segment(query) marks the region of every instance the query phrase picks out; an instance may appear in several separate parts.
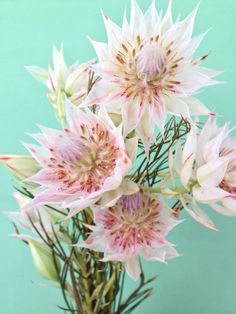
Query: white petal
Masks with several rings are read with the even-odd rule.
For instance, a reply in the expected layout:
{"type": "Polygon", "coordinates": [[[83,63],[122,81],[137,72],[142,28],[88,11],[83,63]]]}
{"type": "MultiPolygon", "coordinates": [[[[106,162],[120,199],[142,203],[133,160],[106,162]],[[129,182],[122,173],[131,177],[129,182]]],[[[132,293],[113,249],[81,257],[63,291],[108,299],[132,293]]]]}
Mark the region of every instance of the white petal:
{"type": "Polygon", "coordinates": [[[211,140],[206,143],[205,148],[203,154],[205,161],[209,162],[218,158],[219,158],[220,152],[220,150],[222,146],[223,141],[225,137],[225,127],[223,127],[222,131],[216,136],[211,140]]]}
{"type": "Polygon", "coordinates": [[[102,108],[101,106],[98,112],[98,116],[100,119],[105,125],[105,126],[109,126],[112,130],[113,128],[114,130],[115,126],[112,120],[108,114],[106,109],[102,105],[102,108]]]}
{"type": "Polygon", "coordinates": [[[71,212],[66,216],[65,220],[69,220],[72,217],[78,213],[82,210],[93,205],[99,199],[93,198],[95,199],[78,199],[74,201],[64,203],[63,205],[63,202],[61,208],[69,207],[71,208],[71,212]]]}
{"type": "Polygon", "coordinates": [[[72,103],[76,106],[80,105],[83,101],[85,98],[87,94],[87,90],[83,89],[81,89],[81,90],[77,92],[73,92],[73,95],[69,98],[71,102],[72,103]]]}
{"type": "Polygon", "coordinates": [[[190,114],[193,115],[197,115],[195,116],[202,115],[209,115],[210,113],[210,111],[199,99],[191,97],[188,97],[186,100],[187,106],[188,104],[190,114]]]}
{"type": "Polygon", "coordinates": [[[107,34],[108,41],[108,45],[110,50],[115,49],[119,49],[120,44],[122,41],[122,36],[121,29],[118,25],[113,22],[102,12],[101,11],[107,34]]]}
{"type": "Polygon", "coordinates": [[[60,83],[66,82],[65,81],[66,76],[67,78],[68,73],[68,69],[65,63],[64,57],[63,54],[63,44],[61,44],[61,47],[59,52],[54,45],[53,50],[53,58],[54,70],[57,78],[60,83]]]}
{"type": "Polygon", "coordinates": [[[138,192],[139,190],[139,188],[137,184],[132,181],[128,180],[124,179],[121,185],[121,189],[123,190],[123,195],[131,195],[138,192]]]}
{"type": "Polygon", "coordinates": [[[139,137],[135,136],[134,137],[126,139],[125,142],[125,146],[128,153],[128,155],[131,161],[134,162],[136,159],[138,148],[138,138],[139,137]]]}
{"type": "Polygon", "coordinates": [[[170,97],[165,97],[165,103],[167,107],[167,111],[171,113],[171,114],[175,114],[184,118],[190,119],[190,115],[188,105],[188,98],[186,99],[182,99],[178,97],[172,96],[170,97]]]}
{"type": "Polygon", "coordinates": [[[84,107],[91,106],[95,104],[101,104],[105,105],[112,101],[115,97],[119,95],[120,90],[118,89],[116,85],[112,84],[108,84],[105,80],[101,80],[97,82],[96,83],[84,101],[80,106],[80,107],[84,107]]]}
{"type": "MultiPolygon", "coordinates": [[[[236,212],[235,207],[236,209],[236,204],[234,206],[234,210],[232,209],[230,209],[224,206],[222,206],[216,203],[212,203],[214,204],[211,204],[211,207],[218,213],[222,215],[228,216],[231,217],[236,216],[236,212]]],[[[236,203],[235,200],[233,201],[236,203]]]]}
{"type": "Polygon", "coordinates": [[[200,71],[202,73],[211,78],[213,78],[221,74],[223,72],[214,70],[204,67],[200,66],[198,66],[198,68],[200,71]]]}
{"type": "Polygon", "coordinates": [[[194,203],[192,204],[193,208],[193,210],[190,210],[186,204],[182,196],[180,198],[185,210],[186,210],[189,215],[199,223],[208,228],[215,231],[219,231],[218,230],[215,226],[211,219],[195,204],[197,203],[194,203]]]}
{"type": "Polygon", "coordinates": [[[162,135],[164,134],[164,130],[167,113],[166,112],[166,107],[165,105],[164,98],[160,97],[158,97],[154,95],[153,97],[153,101],[152,106],[154,107],[150,110],[152,110],[153,118],[154,121],[162,134],[162,135]]]}
{"type": "Polygon", "coordinates": [[[188,186],[187,185],[192,175],[192,171],[193,165],[195,159],[196,151],[196,127],[194,126],[192,126],[190,131],[187,137],[186,143],[185,143],[182,156],[182,168],[180,176],[182,182],[184,186],[188,186]]]}
{"type": "Polygon", "coordinates": [[[164,17],[163,18],[162,22],[161,23],[161,28],[160,33],[164,35],[170,28],[173,24],[172,13],[172,0],[170,0],[169,3],[168,8],[164,17]]]}
{"type": "Polygon", "coordinates": [[[204,73],[202,73],[200,68],[196,66],[192,66],[184,69],[176,75],[176,80],[180,81],[181,82],[182,92],[186,95],[192,95],[196,93],[200,88],[213,85],[219,84],[219,82],[215,80],[212,79],[204,73]]]}
{"type": "Polygon", "coordinates": [[[15,224],[22,228],[27,230],[31,230],[32,228],[32,226],[29,220],[26,215],[21,214],[23,213],[17,212],[5,212],[6,216],[12,220],[15,224]]]}
{"type": "MultiPolygon", "coordinates": [[[[96,250],[94,251],[102,252],[104,251],[106,246],[106,242],[104,238],[104,232],[99,230],[96,231],[96,228],[95,230],[84,242],[80,243],[78,243],[78,246],[81,247],[87,248],[91,250],[96,250]]],[[[91,226],[87,226],[87,228],[91,229],[91,226]]],[[[94,227],[93,225],[92,227],[94,227]]]]}
{"type": "Polygon", "coordinates": [[[159,31],[160,26],[160,22],[161,20],[159,15],[156,9],[155,4],[155,0],[153,0],[150,6],[146,12],[144,17],[145,19],[145,21],[147,36],[153,36],[157,34],[159,34],[160,30],[159,31]]]}
{"type": "Polygon", "coordinates": [[[135,193],[139,191],[139,188],[137,184],[132,181],[125,179],[124,179],[121,184],[117,189],[105,192],[102,196],[99,201],[98,206],[102,208],[106,207],[110,207],[114,206],[120,197],[124,195],[130,195],[135,193]]]}
{"type": "Polygon", "coordinates": [[[37,66],[25,66],[26,69],[32,76],[46,85],[47,84],[48,76],[48,71],[44,69],[37,66]]]}
{"type": "Polygon", "coordinates": [[[223,199],[230,196],[231,195],[227,192],[219,188],[213,187],[194,187],[193,190],[193,195],[194,197],[199,203],[210,204],[213,202],[215,202],[223,199]]]}
{"type": "Polygon", "coordinates": [[[118,200],[123,194],[123,189],[120,187],[118,187],[118,188],[114,190],[108,191],[104,193],[99,201],[99,202],[98,206],[102,208],[106,207],[110,207],[115,205],[118,200]]]}
{"type": "Polygon", "coordinates": [[[182,141],[178,140],[176,146],[174,157],[174,167],[177,173],[180,174],[182,169],[182,158],[183,160],[182,154],[183,154],[181,142],[182,141]]]}
{"type": "Polygon", "coordinates": [[[125,261],[125,267],[128,274],[134,281],[137,281],[141,272],[141,271],[138,258],[131,258],[133,259],[129,259],[126,263],[125,261]]]}
{"type": "Polygon", "coordinates": [[[146,35],[145,30],[146,32],[144,25],[145,25],[144,20],[144,16],[140,8],[135,0],[131,0],[130,26],[130,30],[133,37],[136,38],[137,35],[145,36],[146,35]]]}
{"type": "Polygon", "coordinates": [[[223,205],[224,206],[232,211],[236,212],[236,199],[234,195],[234,198],[230,197],[226,198],[221,201],[223,205]]]}
{"type": "MultiPolygon", "coordinates": [[[[68,94],[72,95],[81,91],[81,89],[83,89],[87,91],[88,80],[89,80],[88,70],[85,70],[84,65],[83,67],[79,67],[70,72],[66,80],[64,89],[68,94]]],[[[93,64],[91,60],[87,65],[87,67],[88,67],[93,64]]]]}
{"type": "Polygon", "coordinates": [[[167,249],[166,247],[166,260],[172,259],[178,257],[179,257],[183,254],[179,254],[175,249],[176,248],[171,247],[168,247],[167,249]]]}
{"type": "Polygon", "coordinates": [[[65,81],[64,79],[58,80],[58,78],[56,74],[51,68],[49,65],[48,70],[48,75],[47,86],[52,93],[56,93],[56,92],[61,86],[63,89],[65,81]]]}
{"type": "Polygon", "coordinates": [[[158,261],[164,263],[165,263],[166,255],[166,248],[162,248],[158,247],[155,249],[148,248],[144,250],[143,250],[141,254],[146,260],[153,261],[158,261]]]}
{"type": "Polygon", "coordinates": [[[209,32],[207,31],[195,37],[190,40],[187,40],[182,43],[184,44],[180,44],[179,48],[178,46],[178,50],[180,54],[185,56],[185,60],[191,60],[192,57],[201,43],[203,39],[206,35],[209,32]]]}
{"type": "Polygon", "coordinates": [[[169,31],[166,35],[167,38],[169,38],[169,40],[174,40],[175,43],[178,48],[179,43],[180,44],[184,41],[190,39],[192,35],[194,24],[195,19],[199,5],[197,5],[197,6],[193,11],[193,12],[188,15],[185,19],[181,21],[177,21],[169,30],[169,31]]]}
{"type": "Polygon", "coordinates": [[[97,55],[99,63],[100,62],[102,62],[107,60],[108,56],[108,46],[107,44],[102,42],[98,42],[93,40],[89,37],[88,38],[89,40],[93,46],[97,55]]]}
{"type": "Polygon", "coordinates": [[[197,151],[198,151],[196,158],[196,161],[198,165],[201,165],[205,163],[204,154],[205,148],[210,139],[218,133],[215,118],[213,121],[210,116],[207,121],[203,127],[198,137],[197,151]]]}
{"type": "Polygon", "coordinates": [[[221,157],[217,159],[209,162],[202,166],[197,169],[197,179],[201,186],[208,187],[214,187],[219,185],[223,179],[225,175],[228,165],[229,161],[229,157],[221,157]]]}
{"type": "Polygon", "coordinates": [[[123,100],[122,113],[124,128],[124,136],[127,136],[127,134],[134,130],[139,122],[140,118],[141,119],[143,107],[141,107],[141,100],[138,98],[134,99],[136,100],[130,100],[128,99],[124,101],[123,100]]]}
{"type": "Polygon", "coordinates": [[[143,143],[145,151],[147,156],[149,156],[149,150],[150,144],[154,139],[154,124],[152,116],[148,109],[145,109],[145,110],[139,123],[136,129],[138,135],[141,139],[143,143]]]}
{"type": "Polygon", "coordinates": [[[131,37],[132,37],[130,33],[130,27],[127,19],[126,10],[124,12],[122,24],[122,36],[123,40],[128,42],[131,41],[131,37]]]}

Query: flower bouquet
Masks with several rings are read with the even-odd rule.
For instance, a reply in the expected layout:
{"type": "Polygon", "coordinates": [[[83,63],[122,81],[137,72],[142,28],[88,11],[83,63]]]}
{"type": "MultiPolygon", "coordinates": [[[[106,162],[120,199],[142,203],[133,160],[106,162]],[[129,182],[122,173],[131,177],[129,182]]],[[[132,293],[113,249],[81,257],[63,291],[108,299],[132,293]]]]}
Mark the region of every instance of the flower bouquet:
{"type": "Polygon", "coordinates": [[[181,255],[166,238],[172,229],[181,223],[181,210],[185,211],[200,224],[215,231],[217,227],[204,211],[205,204],[221,214],[236,217],[236,139],[231,136],[231,129],[228,123],[221,127],[217,126],[216,114],[211,111],[195,96],[201,88],[219,83],[214,78],[220,73],[201,66],[207,54],[195,59],[194,54],[206,33],[193,37],[193,27],[198,7],[184,19],[173,21],[171,3],[164,15],[158,12],[153,1],[146,12],[142,12],[136,2],[132,0],[129,22],[124,14],[122,26],[118,26],[102,13],[107,33],[107,44],[89,39],[96,52],[97,58],[86,63],[67,66],[63,53],[63,44],[59,50],[53,47],[53,65],[45,69],[34,66],[26,67],[29,72],[47,87],[49,102],[53,107],[59,123],[58,130],[39,125],[39,133],[31,135],[36,144],[24,144],[30,155],[0,155],[0,160],[16,178],[14,195],[21,211],[7,213],[15,228],[14,237],[24,242],[29,247],[36,270],[42,277],[60,289],[65,303],[59,306],[64,313],[93,314],[125,314],[132,313],[152,292],[150,285],[155,278],[146,278],[142,265],[142,259],[164,263],[181,255]],[[138,283],[135,290],[129,295],[124,294],[124,283],[126,274],[138,283]],[[201,115],[209,117],[203,122],[198,119],[201,115]]]}

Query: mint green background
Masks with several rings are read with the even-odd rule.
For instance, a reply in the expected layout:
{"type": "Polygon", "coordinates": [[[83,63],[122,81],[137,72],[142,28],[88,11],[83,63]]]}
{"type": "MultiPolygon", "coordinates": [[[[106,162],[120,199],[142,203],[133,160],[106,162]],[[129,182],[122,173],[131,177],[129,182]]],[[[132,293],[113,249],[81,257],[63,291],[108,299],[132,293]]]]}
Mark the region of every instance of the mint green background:
{"type": "MultiPolygon", "coordinates": [[[[45,96],[46,89],[27,74],[22,65],[40,65],[46,67],[51,56],[52,43],[59,45],[64,40],[65,54],[69,63],[78,59],[84,61],[95,56],[92,48],[86,38],[87,33],[96,40],[105,40],[105,32],[99,11],[101,7],[111,18],[120,23],[124,8],[129,6],[129,0],[0,0],[0,153],[25,153],[20,141],[28,141],[27,132],[37,131],[36,123],[52,126],[56,126],[54,116],[45,96]]],[[[156,263],[146,263],[145,268],[148,275],[160,274],[160,279],[156,282],[154,296],[134,313],[142,314],[236,314],[236,219],[223,217],[213,213],[212,217],[222,232],[215,233],[202,227],[183,214],[186,218],[185,222],[174,231],[169,239],[178,244],[178,250],[184,253],[183,257],[172,261],[167,266],[156,263]]],[[[199,53],[211,52],[205,65],[225,71],[220,78],[228,84],[208,88],[199,96],[207,105],[223,115],[221,121],[231,120],[236,123],[235,77],[236,69],[235,57],[236,45],[236,0],[202,0],[195,28],[196,34],[213,26],[200,48],[199,53]]],[[[7,236],[13,231],[11,225],[5,215],[0,215],[0,314],[54,314],[61,313],[56,304],[60,303],[60,294],[52,288],[41,288],[33,285],[31,281],[43,282],[35,273],[27,247],[7,236]]],[[[11,196],[13,183],[9,174],[1,166],[0,173],[0,207],[1,211],[18,209],[11,196]]],[[[184,16],[196,6],[198,0],[174,0],[174,14],[184,16]]],[[[146,8],[150,0],[139,0],[141,7],[146,8]]],[[[159,8],[165,8],[168,0],[159,0],[159,8]]],[[[133,286],[128,279],[127,291],[133,286]]]]}

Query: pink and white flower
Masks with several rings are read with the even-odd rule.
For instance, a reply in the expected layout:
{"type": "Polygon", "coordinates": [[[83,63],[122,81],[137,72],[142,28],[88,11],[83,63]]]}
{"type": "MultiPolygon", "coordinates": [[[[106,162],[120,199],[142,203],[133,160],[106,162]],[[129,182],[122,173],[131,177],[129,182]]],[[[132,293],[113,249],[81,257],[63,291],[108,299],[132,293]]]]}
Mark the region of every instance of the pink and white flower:
{"type": "Polygon", "coordinates": [[[163,132],[167,112],[189,118],[191,114],[196,115],[209,114],[209,110],[198,100],[193,96],[203,87],[218,83],[213,79],[218,73],[199,65],[205,59],[206,55],[196,60],[193,56],[206,33],[192,38],[193,29],[197,8],[186,19],[173,22],[171,10],[171,0],[164,18],[158,13],[153,2],[145,14],[141,10],[134,0],[131,0],[131,14],[129,24],[125,15],[121,28],[104,15],[103,16],[108,38],[108,43],[102,43],[91,40],[97,54],[99,63],[93,66],[94,70],[101,78],[85,100],[84,105],[91,105],[95,104],[106,105],[109,111],[119,113],[123,115],[124,131],[125,135],[134,129],[136,129],[147,150],[154,134],[154,124],[163,132]]]}
{"type": "Polygon", "coordinates": [[[107,114],[104,110],[100,111],[99,116],[94,115],[89,109],[85,112],[71,104],[67,104],[67,115],[68,127],[62,131],[41,127],[43,134],[32,135],[42,146],[26,144],[26,147],[41,166],[41,170],[35,175],[27,179],[28,181],[39,184],[39,188],[33,191],[35,197],[31,205],[48,204],[56,204],[61,207],[71,207],[75,208],[73,214],[97,201],[103,194],[116,189],[122,184],[123,179],[128,173],[132,166],[132,163],[128,155],[122,135],[121,127],[115,128],[112,122],[107,114]]]}
{"type": "Polygon", "coordinates": [[[25,68],[37,79],[46,85],[49,89],[48,98],[51,104],[56,110],[60,121],[64,122],[65,116],[64,104],[67,98],[73,105],[78,105],[86,98],[89,79],[90,67],[95,61],[90,61],[86,63],[79,65],[77,62],[69,67],[66,64],[63,53],[63,45],[61,45],[59,52],[55,46],[53,48],[53,69],[49,64],[48,70],[35,66],[29,66],[25,68]]]}
{"type": "Polygon", "coordinates": [[[202,130],[198,132],[196,127],[193,126],[191,131],[188,135],[187,140],[182,151],[178,144],[174,158],[171,157],[172,178],[174,171],[180,179],[183,187],[180,193],[180,198],[184,207],[190,215],[203,225],[216,230],[216,228],[211,220],[202,210],[198,204],[207,204],[216,211],[224,215],[232,216],[236,216],[236,137],[230,137],[229,123],[222,127],[218,127],[215,119],[209,118],[202,130]],[[192,205],[193,210],[188,209],[187,202],[192,205]]]}
{"type": "Polygon", "coordinates": [[[151,194],[142,190],[132,195],[121,197],[116,204],[111,207],[104,208],[93,206],[95,226],[91,226],[92,232],[85,242],[80,246],[104,253],[103,261],[119,261],[123,262],[129,275],[133,280],[137,280],[140,273],[139,256],[148,260],[164,262],[169,259],[179,256],[174,248],[172,243],[168,242],[165,238],[168,234],[180,221],[170,217],[170,213],[165,208],[158,194],[151,194]]]}

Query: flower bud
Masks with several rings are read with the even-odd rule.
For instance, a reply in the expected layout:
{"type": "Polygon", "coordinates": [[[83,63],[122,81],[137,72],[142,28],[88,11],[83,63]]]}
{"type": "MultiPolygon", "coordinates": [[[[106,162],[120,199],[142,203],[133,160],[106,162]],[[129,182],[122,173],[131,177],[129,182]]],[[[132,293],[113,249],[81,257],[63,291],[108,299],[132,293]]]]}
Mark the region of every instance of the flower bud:
{"type": "Polygon", "coordinates": [[[59,272],[60,270],[60,263],[57,257],[54,262],[54,259],[50,250],[43,244],[35,240],[30,239],[28,242],[30,247],[33,260],[36,269],[39,275],[43,277],[44,279],[54,281],[58,281],[58,274],[56,268],[57,267],[59,272]]]}
{"type": "Polygon", "coordinates": [[[33,157],[29,156],[21,155],[2,155],[4,156],[0,156],[0,162],[2,162],[6,167],[17,179],[22,180],[26,179],[26,178],[30,177],[39,171],[40,168],[38,164],[33,157]]]}

